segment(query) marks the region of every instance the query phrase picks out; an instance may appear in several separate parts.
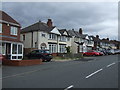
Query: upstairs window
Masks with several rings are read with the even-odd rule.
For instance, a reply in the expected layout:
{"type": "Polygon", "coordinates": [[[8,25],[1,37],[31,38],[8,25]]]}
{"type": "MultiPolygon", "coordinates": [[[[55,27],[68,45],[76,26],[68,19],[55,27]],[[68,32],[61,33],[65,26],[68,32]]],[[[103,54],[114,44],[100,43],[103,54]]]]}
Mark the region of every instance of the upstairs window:
{"type": "Polygon", "coordinates": [[[23,35],[23,41],[25,41],[25,35],[23,35]]]}
{"type": "Polygon", "coordinates": [[[70,41],[70,37],[69,38],[68,36],[67,41],[70,41]]]}
{"type": "Polygon", "coordinates": [[[45,34],[43,33],[40,35],[43,37],[45,37],[45,34]]]}
{"type": "Polygon", "coordinates": [[[49,34],[49,39],[57,40],[55,39],[57,39],[57,35],[53,34],[49,34]]]}
{"type": "Polygon", "coordinates": [[[0,22],[0,33],[2,33],[2,24],[0,22]]]}
{"type": "Polygon", "coordinates": [[[66,41],[66,36],[60,36],[60,41],[66,41]]]}
{"type": "Polygon", "coordinates": [[[17,35],[18,29],[19,28],[11,26],[11,35],[17,35]]]}

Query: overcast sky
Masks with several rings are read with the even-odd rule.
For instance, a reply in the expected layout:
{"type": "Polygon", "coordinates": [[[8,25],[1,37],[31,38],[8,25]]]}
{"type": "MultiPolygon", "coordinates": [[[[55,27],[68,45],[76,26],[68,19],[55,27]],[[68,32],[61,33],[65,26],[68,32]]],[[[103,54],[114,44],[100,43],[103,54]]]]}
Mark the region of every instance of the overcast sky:
{"type": "Polygon", "coordinates": [[[84,28],[83,29],[83,33],[91,35],[97,35],[97,33],[100,37],[101,38],[105,38],[107,37],[113,40],[113,39],[117,39],[118,35],[118,3],[116,2],[75,2],[77,3],[69,2],[62,2],[64,3],[56,2],[57,3],[49,2],[44,2],[46,3],[38,2],[34,2],[36,3],[30,2],[6,2],[2,3],[2,10],[9,14],[11,16],[19,22],[22,26],[22,28],[23,28],[36,22],[40,20],[44,22],[47,22],[47,19],[50,18],[54,21],[53,22],[54,26],[57,26],[57,28],[61,29],[63,28],[68,30],[71,29],[79,30],[80,27],[84,28]]]}

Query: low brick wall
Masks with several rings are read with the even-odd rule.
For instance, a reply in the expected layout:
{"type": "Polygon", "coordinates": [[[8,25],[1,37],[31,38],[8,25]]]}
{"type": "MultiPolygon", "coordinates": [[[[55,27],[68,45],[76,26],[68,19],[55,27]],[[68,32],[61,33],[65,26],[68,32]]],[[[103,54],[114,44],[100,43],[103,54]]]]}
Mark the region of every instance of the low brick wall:
{"type": "Polygon", "coordinates": [[[33,59],[35,60],[3,60],[2,63],[3,65],[16,66],[24,66],[33,65],[42,64],[42,60],[38,59],[33,59]]]}

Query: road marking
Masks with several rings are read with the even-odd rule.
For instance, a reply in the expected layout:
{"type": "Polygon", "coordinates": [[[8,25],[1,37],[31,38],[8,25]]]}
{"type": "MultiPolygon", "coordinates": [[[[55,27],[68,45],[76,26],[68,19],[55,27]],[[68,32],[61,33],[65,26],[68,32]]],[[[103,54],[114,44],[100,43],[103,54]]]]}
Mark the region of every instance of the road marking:
{"type": "Polygon", "coordinates": [[[91,74],[85,77],[88,78],[99,72],[103,70],[104,69],[100,69],[91,74]]]}
{"type": "Polygon", "coordinates": [[[115,64],[115,63],[116,62],[112,63],[106,66],[109,67],[115,64]]]}
{"type": "Polygon", "coordinates": [[[32,70],[34,71],[30,71],[26,72],[13,75],[7,76],[0,78],[0,80],[3,79],[13,77],[22,75],[32,73],[40,70],[32,70]]]}
{"type": "Polygon", "coordinates": [[[74,87],[72,84],[71,86],[70,86],[63,90],[67,90],[74,87]]]}

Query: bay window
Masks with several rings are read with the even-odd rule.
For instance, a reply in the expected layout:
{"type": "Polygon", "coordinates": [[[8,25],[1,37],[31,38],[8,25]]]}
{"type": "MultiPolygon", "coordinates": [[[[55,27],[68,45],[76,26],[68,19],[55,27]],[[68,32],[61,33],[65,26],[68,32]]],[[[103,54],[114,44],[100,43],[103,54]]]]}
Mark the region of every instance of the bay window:
{"type": "Polygon", "coordinates": [[[55,44],[49,44],[49,49],[50,53],[56,53],[56,51],[57,45],[55,44]]]}
{"type": "Polygon", "coordinates": [[[60,41],[66,41],[66,36],[60,36],[60,41]]]}
{"type": "Polygon", "coordinates": [[[49,34],[49,39],[57,40],[55,39],[57,39],[57,35],[53,34],[49,34]]]}
{"type": "Polygon", "coordinates": [[[66,51],[66,47],[65,49],[66,45],[59,45],[60,54],[61,53],[65,53],[66,51]]]}

